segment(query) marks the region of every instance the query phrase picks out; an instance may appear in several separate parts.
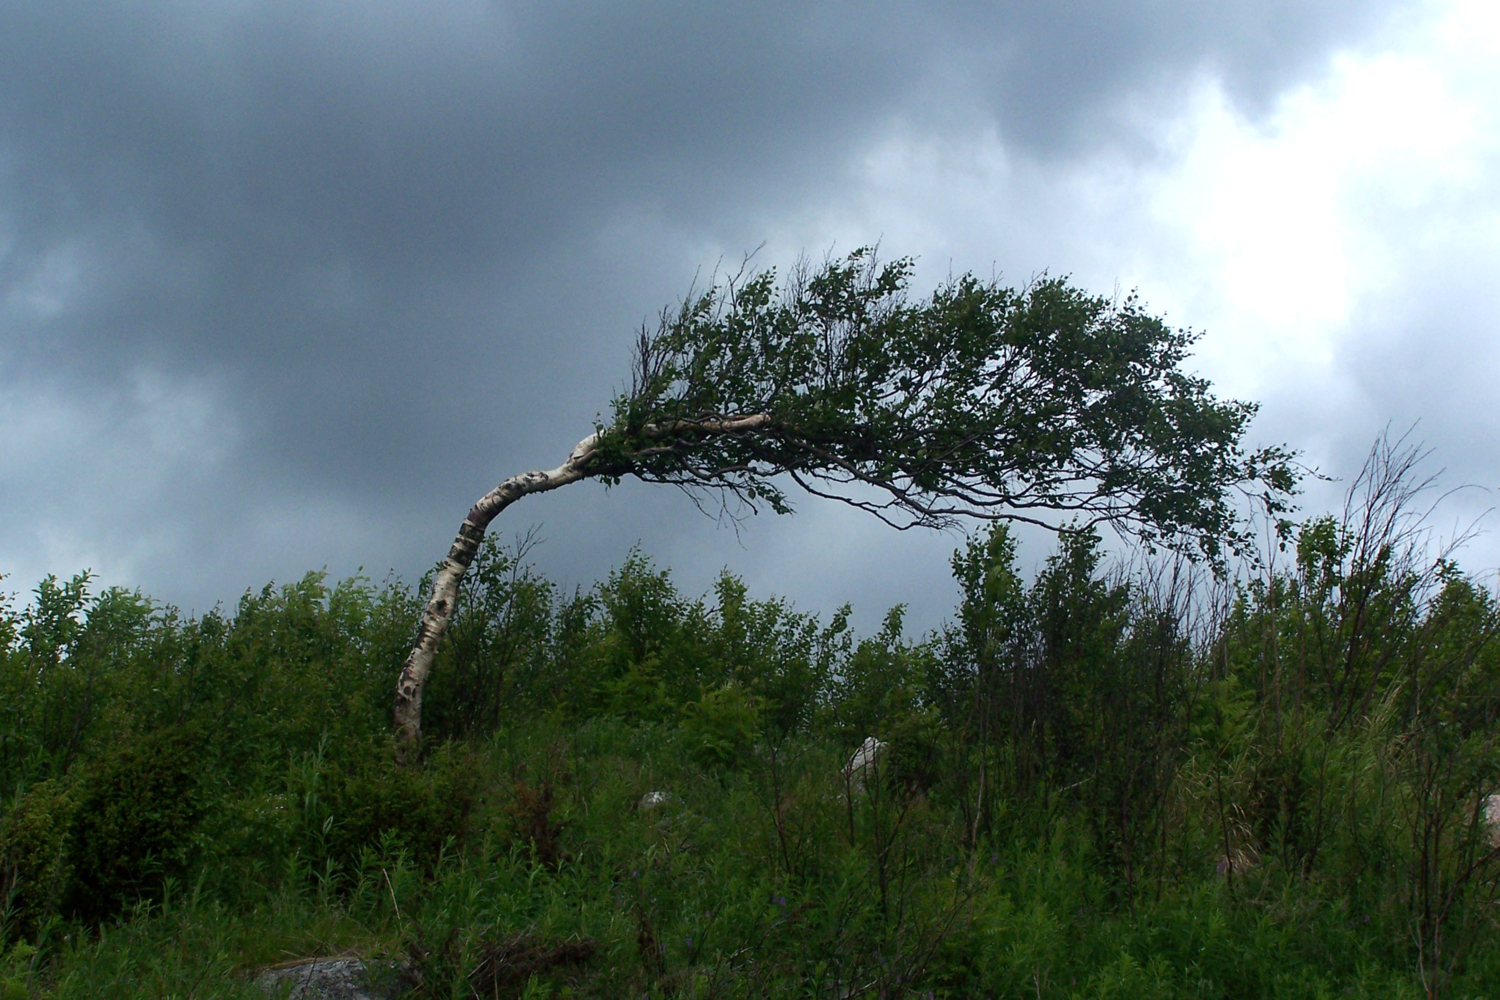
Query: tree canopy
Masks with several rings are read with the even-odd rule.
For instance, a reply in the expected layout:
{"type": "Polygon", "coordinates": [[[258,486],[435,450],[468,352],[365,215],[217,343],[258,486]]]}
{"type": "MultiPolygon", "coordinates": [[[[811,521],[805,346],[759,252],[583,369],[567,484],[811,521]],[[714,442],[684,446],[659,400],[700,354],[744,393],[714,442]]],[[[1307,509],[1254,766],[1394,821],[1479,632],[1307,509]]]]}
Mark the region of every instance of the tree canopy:
{"type": "Polygon", "coordinates": [[[614,401],[611,421],[600,426],[591,467],[605,480],[627,476],[724,494],[783,513],[790,507],[781,476],[811,493],[855,505],[900,528],[948,526],[961,517],[1026,521],[1057,527],[1059,515],[1087,527],[1103,521],[1149,542],[1190,543],[1211,557],[1245,542],[1234,492],[1249,494],[1279,514],[1297,485],[1290,453],[1277,446],[1248,452],[1241,443],[1256,404],[1213,397],[1208,382],[1180,370],[1195,336],[1147,313],[1134,295],[1119,301],[1085,293],[1062,279],[1044,277],[1019,290],[967,275],[948,281],[923,300],[910,298],[911,259],[881,263],[865,248],[816,269],[802,264],[781,284],[771,270],[721,282],[689,298],[639,338],[631,387],[614,401]]]}

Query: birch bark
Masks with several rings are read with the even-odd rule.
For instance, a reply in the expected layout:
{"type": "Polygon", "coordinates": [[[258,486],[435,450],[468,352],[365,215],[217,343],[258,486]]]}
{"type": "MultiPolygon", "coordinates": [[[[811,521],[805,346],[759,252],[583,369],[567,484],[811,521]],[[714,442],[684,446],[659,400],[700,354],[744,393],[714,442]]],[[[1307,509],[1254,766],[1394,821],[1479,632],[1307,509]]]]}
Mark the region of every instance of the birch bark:
{"type": "MultiPolygon", "coordinates": [[[[578,443],[563,464],[551,470],[527,472],[505,480],[475,503],[461,524],[450,551],[438,570],[428,602],[423,610],[415,646],[406,659],[396,689],[393,718],[398,745],[416,745],[421,739],[421,714],[423,690],[440,643],[452,619],[462,579],[473,560],[492,520],[511,503],[530,494],[549,491],[598,473],[591,461],[598,452],[599,434],[595,432],[578,443]]],[[[768,414],[751,414],[737,417],[708,417],[702,420],[677,420],[644,426],[640,435],[651,441],[700,438],[765,430],[774,423],[768,414]]]]}
{"type": "Polygon", "coordinates": [[[406,659],[396,689],[394,712],[395,735],[399,744],[410,745],[420,741],[422,693],[440,642],[452,618],[461,581],[476,554],[491,521],[510,504],[527,495],[551,490],[585,478],[589,473],[587,466],[595,451],[598,435],[593,433],[578,443],[563,464],[551,470],[527,472],[505,480],[478,501],[463,520],[449,553],[438,570],[430,597],[423,610],[415,646],[406,659]]]}

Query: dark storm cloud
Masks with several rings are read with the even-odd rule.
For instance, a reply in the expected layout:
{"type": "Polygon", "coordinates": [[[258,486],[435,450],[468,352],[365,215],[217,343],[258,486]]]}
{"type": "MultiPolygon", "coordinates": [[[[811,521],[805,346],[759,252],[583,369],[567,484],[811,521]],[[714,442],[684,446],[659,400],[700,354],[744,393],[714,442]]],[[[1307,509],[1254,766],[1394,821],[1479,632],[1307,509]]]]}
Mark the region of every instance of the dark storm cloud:
{"type": "MultiPolygon", "coordinates": [[[[924,5],[755,5],[737,14],[699,5],[252,4],[217,7],[167,4],[19,5],[0,18],[0,109],[13,268],[66,237],[92,240],[106,267],[93,302],[109,315],[69,324],[76,335],[102,334],[115,344],[164,341],[217,359],[225,349],[253,359],[267,342],[306,343],[307,312],[344,311],[362,302],[381,312],[416,286],[484,281],[589,228],[610,204],[659,200],[684,221],[703,222],[744,211],[740,204],[802,198],[884,114],[993,109],[1002,129],[1037,147],[1055,146],[1123,90],[1207,65],[1229,68],[1247,97],[1262,100],[1347,33],[1358,33],[1380,8],[1346,2],[1224,5],[1209,15],[1197,4],[978,5],[935,13],[924,5]],[[180,271],[152,280],[160,261],[138,256],[143,237],[210,288],[182,288],[180,271]],[[182,309],[225,320],[190,330],[182,309]],[[340,281],[348,299],[322,302],[319,294],[340,281]]],[[[330,332],[313,346],[346,345],[350,338],[330,332]]]]}
{"type": "MultiPolygon", "coordinates": [[[[972,7],[986,16],[944,23],[948,83],[968,95],[997,122],[1007,139],[1037,153],[1065,155],[1101,141],[1122,139],[1121,125],[1109,118],[1123,100],[1149,92],[1158,97],[1182,91],[1190,74],[1211,73],[1246,113],[1257,117],[1285,87],[1321,70],[1331,50],[1358,42],[1366,33],[1389,22],[1405,5],[1340,0],[1318,3],[1276,0],[1260,3],[1205,4],[1192,2],[1118,3],[1109,0],[1064,4],[1038,0],[972,7]]],[[[958,115],[972,114],[975,108],[960,103],[958,115]]]]}
{"type": "MultiPolygon", "coordinates": [[[[996,127],[1019,152],[1062,159],[1121,128],[1110,116],[1131,93],[1167,94],[1198,71],[1219,73],[1252,111],[1391,15],[1385,3],[1032,3],[1004,4],[803,4],[307,3],[49,3],[0,6],[0,302],[0,379],[89,403],[129,393],[131,371],[210,379],[234,415],[236,459],[140,503],[136,516],[174,520],[242,585],[264,567],[215,534],[221,518],[350,503],[366,525],[340,542],[374,564],[411,558],[388,540],[440,515],[441,535],[477,488],[571,444],[615,387],[631,327],[690,280],[697,245],[754,247],[771,220],[835,194],[847,161],[893,117],[935,129],[996,127]],[[609,219],[635,210],[662,221],[659,239],[645,234],[614,257],[598,239],[609,219]]],[[[9,505],[34,512],[60,508],[96,511],[76,495],[30,495],[9,505]]],[[[287,542],[295,567],[330,559],[315,531],[287,542]]],[[[180,556],[146,555],[164,581],[180,556]]],[[[68,461],[87,469],[91,446],[80,443],[68,461]]]]}

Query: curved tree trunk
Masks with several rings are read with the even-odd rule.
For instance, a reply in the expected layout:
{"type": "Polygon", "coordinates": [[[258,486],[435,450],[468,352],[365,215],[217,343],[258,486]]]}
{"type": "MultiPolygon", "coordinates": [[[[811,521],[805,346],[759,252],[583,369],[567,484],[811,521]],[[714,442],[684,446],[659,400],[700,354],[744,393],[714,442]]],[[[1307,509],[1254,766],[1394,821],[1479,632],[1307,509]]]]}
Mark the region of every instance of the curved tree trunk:
{"type": "Polygon", "coordinates": [[[440,567],[422,615],[416,643],[406,660],[397,685],[394,709],[395,732],[399,745],[408,746],[420,741],[422,692],[440,642],[452,618],[461,580],[475,557],[490,522],[508,505],[528,494],[548,491],[588,477],[587,462],[594,452],[598,435],[594,434],[580,441],[563,465],[551,470],[524,473],[505,480],[477,502],[464,519],[448,555],[440,567]]]}
{"type": "MultiPolygon", "coordinates": [[[[489,524],[506,507],[527,494],[544,492],[584,479],[601,471],[589,463],[596,453],[599,436],[597,432],[579,442],[562,465],[552,470],[528,472],[505,480],[477,502],[464,519],[448,555],[440,567],[421,618],[416,644],[406,659],[395,693],[394,718],[396,741],[403,748],[417,744],[421,737],[421,713],[422,693],[440,643],[452,619],[462,578],[476,555],[489,524]]],[[[647,440],[679,440],[764,430],[773,424],[772,418],[765,413],[730,417],[710,417],[700,420],[680,420],[646,425],[640,435],[647,440]]]]}

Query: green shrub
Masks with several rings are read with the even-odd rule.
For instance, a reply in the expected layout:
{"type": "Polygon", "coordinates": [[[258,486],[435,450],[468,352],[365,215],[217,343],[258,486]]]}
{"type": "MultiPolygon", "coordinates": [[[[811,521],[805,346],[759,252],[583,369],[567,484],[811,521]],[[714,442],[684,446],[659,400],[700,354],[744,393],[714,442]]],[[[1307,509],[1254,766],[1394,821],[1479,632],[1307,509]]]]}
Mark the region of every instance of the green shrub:
{"type": "Polygon", "coordinates": [[[707,692],[699,699],[684,706],[681,725],[700,760],[711,765],[731,766],[742,762],[751,752],[760,730],[760,708],[756,699],[736,684],[731,683],[707,692]]]}
{"type": "Polygon", "coordinates": [[[364,744],[365,752],[352,754],[329,766],[322,780],[319,805],[315,813],[309,854],[321,861],[331,861],[349,871],[356,869],[363,853],[390,845],[400,848],[416,865],[431,871],[449,840],[464,840],[478,789],[472,758],[446,747],[439,750],[421,767],[399,767],[389,742],[377,739],[364,744]]]}
{"type": "Polygon", "coordinates": [[[207,767],[201,735],[176,727],[120,741],[94,761],[83,778],[68,832],[68,854],[72,870],[63,910],[90,922],[108,919],[133,899],[157,895],[166,877],[181,877],[194,851],[194,834],[205,807],[202,776],[207,767]]]}
{"type": "Polygon", "coordinates": [[[51,780],[33,786],[21,796],[0,824],[0,899],[4,906],[4,933],[0,938],[28,937],[33,934],[46,913],[55,907],[68,875],[67,834],[74,810],[75,797],[63,782],[51,780]]]}
{"type": "Polygon", "coordinates": [[[0,959],[0,1000],[30,1000],[32,993],[28,986],[28,981],[38,948],[26,942],[17,942],[0,959]]]}

